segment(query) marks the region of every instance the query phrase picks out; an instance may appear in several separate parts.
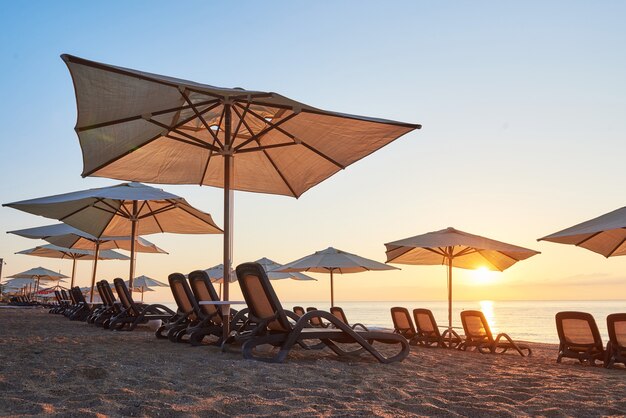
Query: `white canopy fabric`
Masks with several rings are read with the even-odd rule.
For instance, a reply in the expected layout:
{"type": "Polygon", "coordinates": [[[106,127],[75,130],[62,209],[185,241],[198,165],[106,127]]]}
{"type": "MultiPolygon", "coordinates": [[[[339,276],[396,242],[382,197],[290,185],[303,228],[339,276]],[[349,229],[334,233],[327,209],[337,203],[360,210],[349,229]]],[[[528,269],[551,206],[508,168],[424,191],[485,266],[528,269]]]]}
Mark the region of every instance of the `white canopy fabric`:
{"type": "Polygon", "coordinates": [[[296,197],[333,174],[421,125],[320,110],[275,93],[216,87],[199,83],[100,63],[69,55],[62,55],[73,79],[78,109],[78,118],[75,129],[79,137],[84,161],[83,176],[97,176],[165,184],[196,184],[223,187],[225,175],[221,155],[236,155],[237,166],[231,189],[292,196],[296,197]]]}
{"type": "MultiPolygon", "coordinates": [[[[99,242],[99,250],[112,249],[120,249],[130,251],[131,247],[131,236],[102,236],[99,238],[66,224],[65,223],[56,224],[11,231],[6,232],[13,234],[32,239],[43,239],[56,246],[75,249],[95,250],[95,242],[99,242]]],[[[167,252],[146,239],[137,236],[135,242],[135,252],[168,254],[167,252]]]]}
{"type": "Polygon", "coordinates": [[[388,263],[412,264],[417,265],[448,265],[448,261],[452,257],[452,266],[467,269],[473,269],[485,267],[491,270],[503,271],[517,262],[528,258],[540,252],[467,233],[450,227],[445,229],[392,242],[385,244],[388,263]]]}
{"type": "Polygon", "coordinates": [[[284,272],[274,271],[280,269],[282,265],[274,261],[264,257],[255,261],[255,262],[260,264],[266,272],[269,279],[272,280],[276,280],[289,279],[299,281],[317,281],[317,279],[311,277],[301,273],[297,272],[284,272]]]}
{"type": "Polygon", "coordinates": [[[387,263],[393,263],[419,265],[448,265],[448,328],[446,332],[450,335],[455,334],[452,329],[452,266],[467,269],[475,269],[484,267],[490,270],[502,271],[516,263],[539,253],[533,250],[501,242],[465,232],[450,227],[445,229],[424,234],[392,242],[386,244],[387,263]]]}
{"type": "MultiPolygon", "coordinates": [[[[58,282],[69,277],[57,272],[41,267],[36,267],[23,272],[12,275],[6,277],[10,278],[19,279],[28,279],[32,280],[35,284],[35,292],[39,290],[39,286],[41,281],[56,281],[58,282]]],[[[11,281],[12,284],[16,282],[11,281]]]]}
{"type": "Polygon", "coordinates": [[[394,270],[398,268],[368,259],[330,247],[314,253],[292,262],[286,264],[274,271],[281,272],[300,272],[302,271],[324,273],[330,273],[331,295],[331,307],[334,307],[334,289],[333,276],[335,272],[340,274],[361,272],[366,271],[394,270]]]}
{"type": "MultiPolygon", "coordinates": [[[[144,275],[136,277],[133,281],[133,286],[136,288],[163,287],[169,287],[169,285],[144,275]]],[[[126,281],[126,284],[129,285],[128,281],[126,281]]]]}
{"type": "Polygon", "coordinates": [[[578,246],[600,254],[608,258],[614,256],[626,255],[626,207],[621,208],[600,216],[541,238],[537,241],[547,241],[578,246]]]}
{"type": "MultiPolygon", "coordinates": [[[[211,282],[221,284],[223,283],[224,271],[223,264],[219,264],[204,270],[209,276],[211,282]]],[[[230,278],[229,282],[231,283],[237,281],[236,275],[234,271],[231,271],[230,278]]]]}
{"type": "MultiPolygon", "coordinates": [[[[213,221],[210,215],[191,206],[185,199],[157,188],[134,182],[107,187],[91,189],[11,203],[4,205],[30,213],[59,220],[97,237],[118,235],[131,237],[131,250],[129,279],[132,285],[135,258],[134,244],[138,235],[167,232],[189,234],[218,234],[223,232],[213,221]]],[[[92,290],[90,298],[92,301],[97,264],[96,258],[92,276],[92,290]]],[[[99,242],[96,242],[96,252],[99,252],[99,242]]]]}
{"type": "MultiPolygon", "coordinates": [[[[70,249],[49,244],[17,252],[16,254],[53,258],[80,260],[95,260],[95,252],[93,251],[80,249],[70,249]]],[[[98,252],[98,260],[129,260],[129,257],[111,250],[103,250],[98,252]]]]}
{"type": "Polygon", "coordinates": [[[138,183],[131,182],[108,187],[97,188],[11,203],[3,205],[37,215],[60,220],[67,224],[96,237],[109,236],[131,236],[133,220],[137,221],[134,236],[168,232],[186,234],[218,234],[222,232],[210,215],[191,206],[185,199],[157,188],[138,183]]]}

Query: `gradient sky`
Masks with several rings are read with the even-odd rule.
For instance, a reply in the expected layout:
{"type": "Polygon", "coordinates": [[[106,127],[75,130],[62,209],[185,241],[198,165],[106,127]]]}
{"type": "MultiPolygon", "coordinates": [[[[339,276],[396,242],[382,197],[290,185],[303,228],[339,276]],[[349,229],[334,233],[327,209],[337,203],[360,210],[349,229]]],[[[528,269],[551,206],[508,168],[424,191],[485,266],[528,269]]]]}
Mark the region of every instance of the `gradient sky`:
{"type": "MultiPolygon", "coordinates": [[[[455,299],[623,299],[626,289],[626,257],[606,258],[579,248],[534,241],[538,238],[625,205],[621,180],[626,146],[626,25],[626,3],[614,1],[440,2],[413,1],[271,2],[163,2],[155,1],[59,2],[33,1],[0,3],[0,85],[1,203],[120,183],[102,178],[81,178],[82,158],[74,128],[76,109],[70,74],[58,55],[68,53],[96,61],[222,86],[271,91],[325,109],[423,124],[423,129],[409,134],[308,191],[300,199],[240,192],[235,195],[235,264],[264,256],[284,263],[330,246],[384,262],[384,243],[450,226],[543,252],[499,274],[455,269],[455,299]]],[[[400,266],[402,271],[340,275],[335,281],[335,300],[445,300],[445,267],[400,266]]],[[[147,236],[171,255],[138,255],[137,272],[165,281],[168,273],[209,267],[221,262],[221,236],[187,236],[167,234],[147,236]]],[[[0,207],[0,256],[5,258],[3,277],[39,265],[69,274],[72,262],[13,254],[40,242],[3,233],[10,230],[48,224],[55,221],[0,207]]],[[[274,282],[278,293],[284,300],[328,300],[329,284],[326,275],[315,274],[318,282],[274,282]]],[[[222,190],[208,187],[163,186],[206,211],[222,224],[222,190]]],[[[100,278],[127,277],[126,262],[100,262],[100,278]]],[[[78,269],[79,284],[88,284],[92,262],[81,262],[78,269]]],[[[155,292],[146,299],[162,299],[165,293],[155,292]]],[[[235,283],[232,298],[241,297],[235,283]]]]}

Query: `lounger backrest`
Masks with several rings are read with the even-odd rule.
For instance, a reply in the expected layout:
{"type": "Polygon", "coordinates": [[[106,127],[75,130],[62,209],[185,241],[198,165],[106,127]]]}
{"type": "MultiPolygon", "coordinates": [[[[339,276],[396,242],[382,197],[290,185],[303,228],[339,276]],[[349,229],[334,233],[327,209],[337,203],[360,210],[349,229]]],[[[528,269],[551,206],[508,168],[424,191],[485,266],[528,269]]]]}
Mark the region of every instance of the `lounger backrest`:
{"type": "Polygon", "coordinates": [[[106,280],[102,280],[101,282],[103,285],[103,290],[106,296],[108,301],[112,306],[116,306],[117,300],[111,288],[110,283],[106,280]]]}
{"type": "Polygon", "coordinates": [[[70,296],[69,298],[67,291],[66,293],[65,289],[63,289],[61,290],[62,298],[66,301],[70,300],[71,302],[70,296]]]}
{"type": "Polygon", "coordinates": [[[583,312],[566,311],[557,313],[555,317],[558,335],[561,343],[571,346],[581,346],[579,347],[594,346],[603,347],[600,334],[595,320],[591,314],[583,312]]]}
{"type": "Polygon", "coordinates": [[[392,319],[394,326],[394,331],[395,331],[404,335],[405,334],[415,335],[416,331],[410,316],[407,308],[401,307],[391,307],[391,313],[392,319]]]}
{"type": "Polygon", "coordinates": [[[419,308],[413,310],[413,312],[416,328],[418,332],[424,335],[431,335],[440,336],[439,330],[433,314],[429,309],[419,308]]]}
{"type": "Polygon", "coordinates": [[[60,291],[56,290],[54,292],[58,303],[61,304],[62,302],[62,297],[60,291]]]}
{"type": "Polygon", "coordinates": [[[139,314],[131,295],[124,281],[120,278],[114,278],[114,285],[119,298],[122,305],[127,311],[131,316],[138,316],[139,314]]]}
{"type": "MultiPolygon", "coordinates": [[[[314,326],[323,326],[322,320],[318,317],[313,317],[308,321],[314,326]]],[[[306,310],[308,312],[318,310],[316,307],[307,307],[306,310]]]]}
{"type": "Polygon", "coordinates": [[[613,344],[621,349],[626,349],[626,313],[615,313],[607,316],[607,326],[610,340],[613,344]]]}
{"type": "MultiPolygon", "coordinates": [[[[189,284],[197,302],[206,301],[219,301],[220,299],[212,283],[208,274],[204,271],[200,270],[192,271],[188,276],[189,284]]],[[[216,305],[199,305],[201,312],[210,318],[212,322],[218,325],[222,325],[222,318],[220,308],[216,305]]]]}
{"type": "Polygon", "coordinates": [[[484,315],[481,311],[471,310],[461,311],[461,319],[466,337],[467,338],[474,341],[481,341],[483,340],[493,342],[493,337],[491,331],[484,315]]]}
{"type": "Polygon", "coordinates": [[[342,308],[340,307],[331,307],[330,310],[331,314],[333,314],[336,318],[345,323],[348,324],[347,318],[342,308]]]}
{"type": "Polygon", "coordinates": [[[296,315],[301,316],[305,314],[305,311],[303,307],[299,306],[294,306],[293,309],[293,311],[296,315]]]}
{"type": "Polygon", "coordinates": [[[275,318],[268,323],[267,328],[273,331],[281,331],[288,332],[292,330],[291,325],[288,320],[280,302],[263,267],[257,263],[244,263],[236,267],[236,272],[239,284],[243,295],[252,316],[264,320],[275,318]]]}
{"type": "Polygon", "coordinates": [[[188,318],[193,321],[197,319],[198,306],[191,290],[184,275],[180,273],[173,273],[168,276],[168,280],[172,294],[178,307],[179,312],[186,313],[188,318]]]}
{"type": "Polygon", "coordinates": [[[96,288],[102,302],[105,306],[110,306],[108,302],[108,300],[105,295],[104,292],[103,286],[101,281],[100,281],[96,283],[96,288]]]}

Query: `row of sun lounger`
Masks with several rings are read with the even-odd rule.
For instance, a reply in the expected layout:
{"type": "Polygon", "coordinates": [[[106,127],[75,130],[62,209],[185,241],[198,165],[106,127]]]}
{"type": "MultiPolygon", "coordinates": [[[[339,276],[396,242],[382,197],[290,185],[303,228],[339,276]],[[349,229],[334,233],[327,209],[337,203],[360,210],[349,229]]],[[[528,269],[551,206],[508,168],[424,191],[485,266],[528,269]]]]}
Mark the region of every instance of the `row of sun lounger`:
{"type": "Polygon", "coordinates": [[[484,314],[480,311],[468,310],[461,312],[461,320],[465,334],[463,339],[454,329],[446,328],[442,334],[430,309],[413,309],[414,325],[408,310],[402,307],[395,307],[390,309],[394,326],[394,332],[404,336],[413,345],[420,345],[429,347],[434,346],[446,348],[456,348],[464,351],[473,348],[482,353],[504,353],[511,349],[516,350],[522,357],[532,354],[530,347],[525,344],[515,341],[505,333],[500,333],[494,338],[484,314]]]}
{"type": "Polygon", "coordinates": [[[609,342],[604,346],[594,317],[589,313],[570,311],[556,313],[555,319],[560,342],[557,363],[561,362],[563,358],[571,358],[576,359],[580,362],[595,365],[596,360],[602,362],[603,366],[609,368],[616,363],[623,363],[626,367],[626,313],[619,313],[608,315],[606,319],[609,338],[609,342]]]}

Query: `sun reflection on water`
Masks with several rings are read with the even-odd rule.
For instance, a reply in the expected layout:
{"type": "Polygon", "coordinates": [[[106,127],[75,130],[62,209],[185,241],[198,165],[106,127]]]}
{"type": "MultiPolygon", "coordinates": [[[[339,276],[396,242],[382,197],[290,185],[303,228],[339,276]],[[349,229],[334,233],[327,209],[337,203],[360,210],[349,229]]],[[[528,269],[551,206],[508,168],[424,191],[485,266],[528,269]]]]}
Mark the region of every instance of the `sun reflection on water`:
{"type": "Polygon", "coordinates": [[[494,302],[489,300],[484,300],[479,302],[481,311],[483,312],[492,331],[496,335],[498,328],[496,317],[494,311],[494,302]]]}

